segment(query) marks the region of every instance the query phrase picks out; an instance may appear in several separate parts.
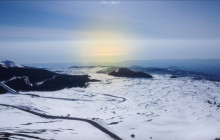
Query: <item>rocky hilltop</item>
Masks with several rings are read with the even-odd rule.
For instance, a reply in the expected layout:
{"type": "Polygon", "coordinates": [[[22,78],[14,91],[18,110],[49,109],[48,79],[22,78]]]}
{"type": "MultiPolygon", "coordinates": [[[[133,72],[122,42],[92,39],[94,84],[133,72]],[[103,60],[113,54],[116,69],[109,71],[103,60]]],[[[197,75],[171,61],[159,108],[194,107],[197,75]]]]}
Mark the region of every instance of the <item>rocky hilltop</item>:
{"type": "Polygon", "coordinates": [[[149,74],[142,72],[137,72],[130,70],[126,68],[120,68],[116,70],[109,73],[109,75],[115,76],[118,77],[122,77],[137,78],[153,78],[153,76],[149,74]]]}

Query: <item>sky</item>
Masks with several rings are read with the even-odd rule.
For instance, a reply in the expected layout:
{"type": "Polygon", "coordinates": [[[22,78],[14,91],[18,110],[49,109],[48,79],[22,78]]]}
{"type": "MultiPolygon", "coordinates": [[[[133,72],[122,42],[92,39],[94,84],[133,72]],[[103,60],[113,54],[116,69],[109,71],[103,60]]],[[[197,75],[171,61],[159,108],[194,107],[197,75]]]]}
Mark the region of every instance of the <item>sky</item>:
{"type": "Polygon", "coordinates": [[[215,58],[220,59],[220,1],[201,1],[197,0],[185,1],[164,1],[160,0],[154,1],[143,0],[139,1],[79,1],[75,0],[65,1],[52,1],[43,0],[39,1],[0,1],[0,60],[11,60],[20,63],[71,63],[78,62],[82,63],[89,62],[116,62],[130,60],[172,59],[190,59],[199,58],[204,59],[215,58]]]}

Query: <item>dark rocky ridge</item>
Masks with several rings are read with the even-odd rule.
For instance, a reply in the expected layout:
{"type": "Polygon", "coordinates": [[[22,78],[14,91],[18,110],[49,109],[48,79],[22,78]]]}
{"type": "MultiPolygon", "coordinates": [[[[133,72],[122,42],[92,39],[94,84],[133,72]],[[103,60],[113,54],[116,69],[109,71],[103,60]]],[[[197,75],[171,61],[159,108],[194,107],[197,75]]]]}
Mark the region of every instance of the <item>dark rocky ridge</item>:
{"type": "MultiPolygon", "coordinates": [[[[61,74],[50,71],[44,69],[29,67],[5,67],[1,65],[0,66],[0,81],[5,81],[5,84],[15,90],[18,91],[22,90],[23,91],[51,91],[60,90],[65,88],[78,87],[86,87],[88,84],[88,82],[96,81],[94,80],[90,80],[89,76],[87,75],[71,75],[61,74]]],[[[6,92],[4,91],[1,86],[0,90],[1,94],[6,92]]]]}
{"type": "Polygon", "coordinates": [[[135,72],[126,68],[121,68],[119,69],[111,72],[108,74],[114,76],[118,77],[122,77],[137,78],[153,78],[153,76],[149,74],[142,72],[135,72]]]}
{"type": "Polygon", "coordinates": [[[28,67],[21,68],[19,67],[7,67],[9,68],[1,67],[0,65],[0,81],[7,80],[8,80],[13,77],[18,77],[25,76],[29,77],[30,82],[33,83],[45,80],[46,79],[52,78],[55,74],[56,75],[58,74],[44,69],[28,67]]]}
{"type": "Polygon", "coordinates": [[[57,76],[53,79],[46,80],[43,84],[39,85],[35,84],[31,86],[32,85],[27,84],[24,79],[17,79],[10,81],[7,82],[6,85],[17,91],[51,91],[60,90],[65,88],[80,87],[86,87],[88,81],[89,83],[90,81],[88,75],[64,75],[58,74],[60,75],[55,75],[57,76]]]}
{"type": "Polygon", "coordinates": [[[6,91],[3,87],[0,86],[0,94],[2,94],[7,93],[7,89],[6,91]]]}

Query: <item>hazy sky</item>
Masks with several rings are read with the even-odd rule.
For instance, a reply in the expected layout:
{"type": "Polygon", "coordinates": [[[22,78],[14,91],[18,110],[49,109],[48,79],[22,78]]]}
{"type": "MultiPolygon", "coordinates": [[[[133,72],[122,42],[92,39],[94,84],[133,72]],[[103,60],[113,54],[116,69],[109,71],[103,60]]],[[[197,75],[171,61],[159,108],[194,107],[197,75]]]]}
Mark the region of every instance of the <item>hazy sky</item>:
{"type": "Polygon", "coordinates": [[[0,60],[10,59],[19,63],[79,62],[101,61],[102,62],[147,59],[168,59],[172,58],[179,59],[202,58],[220,58],[220,1],[126,1],[112,2],[106,1],[74,1],[21,1],[0,1],[0,60]]]}

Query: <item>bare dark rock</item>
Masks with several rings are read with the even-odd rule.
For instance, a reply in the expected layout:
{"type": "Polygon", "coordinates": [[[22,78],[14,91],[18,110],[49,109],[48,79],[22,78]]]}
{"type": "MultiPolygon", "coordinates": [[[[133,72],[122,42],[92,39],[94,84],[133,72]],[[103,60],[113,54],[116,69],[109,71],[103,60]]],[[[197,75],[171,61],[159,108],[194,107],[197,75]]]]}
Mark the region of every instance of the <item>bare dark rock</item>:
{"type": "Polygon", "coordinates": [[[32,123],[27,123],[25,124],[20,124],[23,125],[32,125],[32,123]]]}
{"type": "Polygon", "coordinates": [[[130,135],[132,136],[130,137],[135,138],[135,135],[133,134],[130,135]]]}
{"type": "Polygon", "coordinates": [[[90,82],[101,82],[101,80],[94,79],[90,79],[90,82]]]}
{"type": "Polygon", "coordinates": [[[177,76],[174,76],[174,75],[169,78],[177,78],[177,76]]]}
{"type": "Polygon", "coordinates": [[[120,123],[118,122],[111,122],[111,123],[107,125],[112,125],[120,123]]]}
{"type": "Polygon", "coordinates": [[[147,120],[147,122],[149,122],[153,120],[154,119],[151,119],[147,120]]]}
{"type": "Polygon", "coordinates": [[[207,103],[212,104],[212,102],[208,100],[207,99],[207,103]]]}

